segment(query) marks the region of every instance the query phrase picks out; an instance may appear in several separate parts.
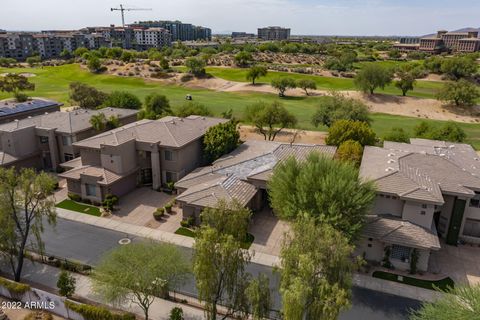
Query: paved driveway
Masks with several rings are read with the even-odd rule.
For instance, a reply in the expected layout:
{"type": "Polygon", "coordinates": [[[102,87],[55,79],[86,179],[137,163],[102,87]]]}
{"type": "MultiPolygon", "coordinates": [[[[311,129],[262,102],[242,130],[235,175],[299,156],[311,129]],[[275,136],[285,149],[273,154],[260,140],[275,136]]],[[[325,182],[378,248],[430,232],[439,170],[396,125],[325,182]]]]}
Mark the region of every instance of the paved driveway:
{"type": "Polygon", "coordinates": [[[476,246],[464,245],[454,246],[446,245],[443,240],[441,243],[442,249],[437,252],[432,252],[430,259],[430,271],[447,275],[453,279],[456,283],[467,283],[471,285],[480,284],[480,247],[476,246]]]}
{"type": "Polygon", "coordinates": [[[260,212],[258,212],[253,215],[249,231],[255,238],[254,242],[251,247],[255,251],[279,256],[284,233],[289,230],[288,222],[281,221],[277,218],[276,218],[270,208],[266,208],[260,212]]]}
{"type": "Polygon", "coordinates": [[[171,232],[175,231],[180,227],[181,214],[177,214],[176,211],[171,214],[166,214],[164,218],[160,221],[156,221],[153,217],[153,212],[158,208],[163,207],[175,197],[173,196],[162,192],[158,192],[146,187],[142,187],[134,190],[126,195],[121,197],[118,205],[119,209],[115,211],[111,217],[111,219],[120,221],[136,225],[148,227],[156,229],[160,229],[171,232]]]}

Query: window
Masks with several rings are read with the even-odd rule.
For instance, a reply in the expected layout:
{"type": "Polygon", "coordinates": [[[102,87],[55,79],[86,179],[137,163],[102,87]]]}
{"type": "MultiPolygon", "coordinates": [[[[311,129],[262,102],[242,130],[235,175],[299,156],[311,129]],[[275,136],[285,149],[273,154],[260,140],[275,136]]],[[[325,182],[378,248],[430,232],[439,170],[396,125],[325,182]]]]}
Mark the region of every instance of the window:
{"type": "Polygon", "coordinates": [[[172,182],[176,181],[176,173],[167,171],[165,173],[166,178],[166,182],[172,182]]]}
{"type": "Polygon", "coordinates": [[[65,161],[69,161],[74,159],[74,155],[69,153],[64,153],[64,157],[65,161]]]}
{"type": "Polygon", "coordinates": [[[40,142],[41,144],[45,144],[49,142],[49,138],[45,136],[40,136],[40,142]]]}
{"type": "Polygon", "coordinates": [[[67,145],[67,146],[72,144],[72,140],[71,136],[62,136],[62,143],[63,145],[67,145]]]}
{"type": "Polygon", "coordinates": [[[85,184],[86,190],[87,197],[88,196],[96,196],[96,186],[92,184],[85,184]]]}
{"type": "Polygon", "coordinates": [[[471,207],[480,208],[480,192],[475,192],[475,196],[472,198],[470,200],[469,206],[471,207]]]}
{"type": "Polygon", "coordinates": [[[422,208],[425,209],[427,208],[427,205],[426,204],[422,204],[422,208]]]}
{"type": "Polygon", "coordinates": [[[392,245],[391,247],[391,251],[390,258],[398,260],[404,261],[410,258],[411,248],[403,246],[397,245],[392,245]]]}
{"type": "Polygon", "coordinates": [[[173,152],[169,150],[165,150],[164,152],[164,156],[165,160],[170,161],[174,160],[173,159],[173,152]]]}
{"type": "Polygon", "coordinates": [[[468,217],[465,221],[465,223],[463,233],[466,236],[476,237],[480,237],[480,220],[468,219],[468,217]]]}

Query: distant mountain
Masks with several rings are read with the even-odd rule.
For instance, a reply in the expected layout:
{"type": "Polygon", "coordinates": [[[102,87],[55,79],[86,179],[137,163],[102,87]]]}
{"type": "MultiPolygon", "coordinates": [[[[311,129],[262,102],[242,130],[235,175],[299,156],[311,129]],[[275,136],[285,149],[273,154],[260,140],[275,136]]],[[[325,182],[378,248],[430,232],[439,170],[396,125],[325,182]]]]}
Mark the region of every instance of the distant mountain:
{"type": "Polygon", "coordinates": [[[480,33],[480,28],[476,28],[468,27],[466,28],[464,28],[453,31],[456,32],[467,32],[476,31],[480,33]]]}

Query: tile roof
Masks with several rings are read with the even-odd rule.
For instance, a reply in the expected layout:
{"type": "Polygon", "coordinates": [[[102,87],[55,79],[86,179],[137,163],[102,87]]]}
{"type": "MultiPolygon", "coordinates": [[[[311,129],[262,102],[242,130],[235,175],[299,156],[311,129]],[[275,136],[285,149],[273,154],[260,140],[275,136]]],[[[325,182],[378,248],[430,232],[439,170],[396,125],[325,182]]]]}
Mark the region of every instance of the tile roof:
{"type": "Polygon", "coordinates": [[[422,249],[437,250],[441,248],[437,234],[435,230],[433,231],[412,223],[390,215],[369,215],[367,219],[362,235],[367,238],[372,238],[383,242],[422,249]]]}
{"type": "Polygon", "coordinates": [[[227,119],[214,118],[210,117],[192,116],[184,118],[168,116],[157,120],[142,120],[120,127],[81,141],[74,143],[75,146],[95,148],[99,149],[101,145],[118,145],[129,140],[134,139],[138,141],[150,143],[157,143],[163,146],[174,147],[181,147],[199,138],[204,135],[208,128],[217,124],[227,122],[227,119]]]}
{"type": "Polygon", "coordinates": [[[277,163],[291,156],[295,157],[299,160],[304,160],[309,153],[317,151],[330,157],[334,156],[336,149],[335,147],[322,145],[290,144],[266,141],[255,141],[251,140],[245,142],[232,152],[222,157],[213,163],[212,166],[200,168],[187,175],[174,184],[177,188],[188,189],[176,199],[187,203],[191,203],[188,201],[197,201],[195,197],[190,196],[191,193],[205,195],[211,194],[211,189],[215,186],[217,192],[214,197],[210,197],[202,203],[206,205],[216,204],[216,198],[223,194],[228,198],[237,198],[247,202],[256,194],[251,192],[257,189],[246,181],[253,179],[267,181],[271,174],[273,169],[277,163]],[[224,191],[220,192],[221,186],[220,182],[227,180],[231,183],[239,188],[231,189],[237,191],[228,193],[224,191]],[[250,199],[243,198],[245,193],[250,199]]]}
{"type": "Polygon", "coordinates": [[[97,183],[105,185],[109,185],[127,176],[138,169],[136,168],[130,172],[122,174],[118,174],[100,167],[88,165],[84,166],[81,166],[59,174],[58,177],[73,179],[77,180],[81,179],[81,176],[84,175],[91,177],[97,177],[98,179],[97,183]]]}
{"type": "Polygon", "coordinates": [[[35,116],[3,124],[0,124],[0,131],[13,131],[17,129],[33,126],[44,128],[49,128],[56,129],[57,132],[68,133],[75,133],[91,128],[90,120],[91,116],[100,113],[104,113],[107,118],[113,115],[117,115],[121,118],[137,114],[138,110],[115,108],[102,108],[104,109],[95,110],[79,109],[71,111],[58,111],[35,116]]]}
{"type": "Polygon", "coordinates": [[[437,204],[444,204],[442,193],[470,197],[474,195],[474,190],[480,190],[480,162],[478,156],[471,146],[464,144],[454,144],[447,142],[422,139],[411,139],[411,144],[385,141],[384,148],[366,146],[360,169],[360,174],[363,178],[376,181],[378,191],[395,194],[401,197],[413,200],[431,202],[437,204]]]}

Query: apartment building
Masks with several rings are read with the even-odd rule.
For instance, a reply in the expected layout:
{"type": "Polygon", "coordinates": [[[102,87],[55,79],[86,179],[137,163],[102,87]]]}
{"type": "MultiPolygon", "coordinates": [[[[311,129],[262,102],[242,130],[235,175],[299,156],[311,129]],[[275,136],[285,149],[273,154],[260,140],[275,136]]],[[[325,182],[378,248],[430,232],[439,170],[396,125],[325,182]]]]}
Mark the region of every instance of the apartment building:
{"type": "Polygon", "coordinates": [[[215,161],[211,166],[199,168],[176,182],[175,186],[180,194],[176,200],[182,207],[184,220],[192,216],[196,222],[200,223],[200,213],[206,207],[214,207],[221,198],[227,201],[235,199],[245,206],[253,210],[260,210],[267,202],[267,183],[276,164],[292,156],[299,160],[304,160],[311,152],[317,152],[333,159],[337,147],[321,145],[293,144],[268,141],[256,141],[250,140],[240,145],[237,149],[215,161]]]}
{"type": "Polygon", "coordinates": [[[60,163],[71,160],[79,156],[79,152],[72,143],[92,136],[99,133],[90,125],[90,117],[103,112],[107,118],[111,116],[118,116],[121,124],[131,123],[136,120],[137,111],[128,109],[105,108],[98,110],[89,110],[79,109],[69,112],[57,111],[12,121],[0,125],[0,166],[21,168],[26,167],[48,170],[57,170],[60,163]]]}
{"type": "Polygon", "coordinates": [[[59,111],[63,104],[52,100],[43,99],[39,98],[32,98],[25,102],[18,102],[12,99],[9,99],[0,101],[0,124],[10,122],[14,120],[19,120],[25,118],[43,114],[46,112],[52,112],[59,111]]]}
{"type": "Polygon", "coordinates": [[[232,39],[254,39],[256,37],[254,33],[240,32],[232,32],[231,35],[232,39]]]}
{"type": "Polygon", "coordinates": [[[156,48],[160,49],[166,46],[171,46],[171,35],[169,31],[163,28],[146,28],[148,29],[141,28],[137,28],[133,30],[134,42],[133,48],[140,51],[147,50],[150,48],[156,48]]]}
{"type": "Polygon", "coordinates": [[[443,30],[438,32],[435,36],[421,38],[418,49],[422,51],[435,53],[440,52],[444,50],[456,51],[461,52],[475,52],[480,50],[480,40],[478,37],[478,31],[456,32],[450,32],[443,30]]]}
{"type": "Polygon", "coordinates": [[[139,27],[144,28],[162,28],[167,30],[170,32],[172,41],[186,41],[207,40],[211,40],[211,30],[212,29],[200,26],[197,26],[179,21],[170,21],[161,20],[157,21],[142,21],[136,22],[130,25],[130,27],[137,28],[139,27]]]}
{"type": "Polygon", "coordinates": [[[269,26],[271,27],[258,28],[258,38],[262,40],[272,41],[276,41],[287,40],[290,38],[290,28],[284,28],[277,26],[269,26]]]}
{"type": "Polygon", "coordinates": [[[80,154],[79,158],[61,165],[71,169],[59,175],[67,180],[68,192],[76,194],[95,203],[101,202],[107,194],[124,195],[139,185],[148,185],[156,190],[167,183],[177,181],[203,163],[203,146],[202,139],[206,131],[214,125],[228,121],[224,119],[196,116],[181,118],[168,116],[158,120],[141,120],[72,144],[80,154]]]}
{"type": "Polygon", "coordinates": [[[418,270],[427,271],[431,252],[440,249],[440,237],[449,245],[457,245],[458,241],[480,243],[480,158],[470,145],[421,139],[411,139],[409,144],[385,141],[383,148],[366,146],[359,173],[364,179],[374,181],[377,189],[377,194],[372,212],[368,217],[362,238],[357,249],[358,253],[364,255],[367,260],[382,262],[388,252],[390,261],[396,269],[406,270],[410,269],[410,262],[414,248],[418,254],[418,270]]]}

